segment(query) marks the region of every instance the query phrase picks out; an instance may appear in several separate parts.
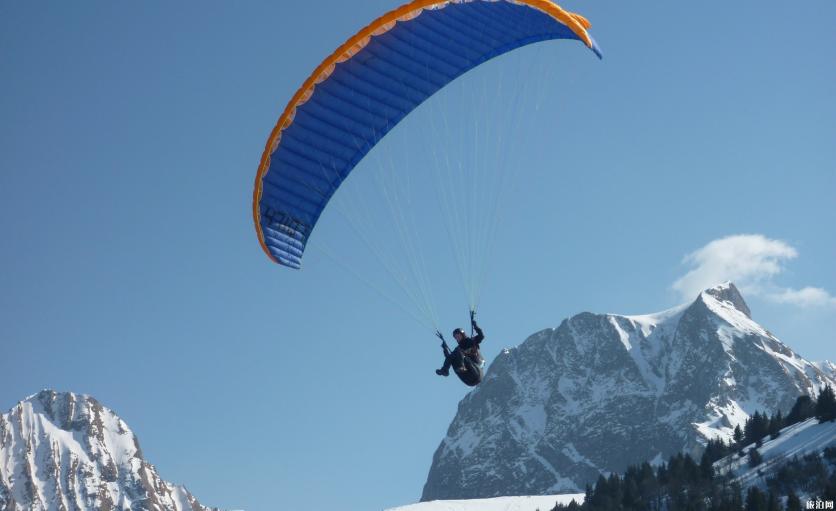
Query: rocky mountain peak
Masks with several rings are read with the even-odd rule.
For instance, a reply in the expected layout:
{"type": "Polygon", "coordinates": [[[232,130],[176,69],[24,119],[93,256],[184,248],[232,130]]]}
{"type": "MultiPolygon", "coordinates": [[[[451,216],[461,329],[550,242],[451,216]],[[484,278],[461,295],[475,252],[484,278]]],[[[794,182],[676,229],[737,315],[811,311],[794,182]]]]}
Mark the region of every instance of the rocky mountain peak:
{"type": "Polygon", "coordinates": [[[737,287],[732,282],[729,281],[706,290],[701,293],[700,298],[707,296],[711,297],[719,301],[729,303],[737,310],[742,313],[747,317],[751,319],[751,312],[743,297],[737,287]]]}
{"type": "Polygon", "coordinates": [[[0,414],[0,509],[7,511],[75,511],[125,509],[171,511],[210,511],[183,487],[162,480],[154,467],[143,458],[137,438],[123,420],[92,397],[80,394],[44,390],[21,401],[6,414],[0,414]]]}

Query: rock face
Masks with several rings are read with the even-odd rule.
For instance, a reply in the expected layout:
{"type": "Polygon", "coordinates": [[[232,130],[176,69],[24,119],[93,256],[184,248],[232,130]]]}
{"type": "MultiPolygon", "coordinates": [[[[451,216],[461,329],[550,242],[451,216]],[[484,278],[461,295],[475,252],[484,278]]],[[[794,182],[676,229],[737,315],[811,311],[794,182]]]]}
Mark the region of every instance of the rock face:
{"type": "Polygon", "coordinates": [[[812,394],[825,383],[833,384],[832,373],[797,356],[792,350],[751,319],[751,311],[734,285],[727,283],[702,292],[693,303],[656,314],[640,316],[582,313],[562,322],[559,327],[536,333],[516,348],[503,351],[492,364],[482,384],[460,401],[458,412],[435,454],[421,500],[480,498],[508,495],[532,495],[579,492],[602,473],[624,471],[628,466],[645,460],[655,462],[681,451],[698,453],[708,438],[731,438],[735,425],[742,425],[756,410],[787,412],[800,394],[812,394]]]}
{"type": "Polygon", "coordinates": [[[22,401],[6,414],[0,415],[0,511],[73,511],[102,510],[207,511],[214,509],[203,506],[182,486],[177,486],[160,479],[154,467],[144,460],[136,437],[118,416],[89,396],[45,390],[22,401]]]}

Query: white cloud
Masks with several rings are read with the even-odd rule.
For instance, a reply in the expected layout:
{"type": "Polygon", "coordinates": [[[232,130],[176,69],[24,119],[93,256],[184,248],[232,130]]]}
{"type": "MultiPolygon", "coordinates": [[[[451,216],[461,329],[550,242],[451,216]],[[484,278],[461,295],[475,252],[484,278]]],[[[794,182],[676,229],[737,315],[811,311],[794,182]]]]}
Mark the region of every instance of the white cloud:
{"type": "Polygon", "coordinates": [[[694,267],[688,273],[674,282],[673,289],[679,292],[685,299],[692,299],[703,290],[725,281],[733,281],[740,287],[751,287],[778,274],[783,270],[782,263],[798,256],[797,251],[785,242],[769,239],[761,235],[734,235],[712,241],[684,258],[683,262],[694,267]]]}
{"type": "Polygon", "coordinates": [[[801,307],[828,306],[836,307],[836,297],[831,296],[826,290],[814,287],[805,287],[799,290],[788,289],[784,289],[776,293],[771,293],[766,296],[771,300],[780,303],[784,303],[796,305],[801,307]]]}
{"type": "Polygon", "coordinates": [[[725,281],[733,281],[745,294],[759,296],[778,303],[785,303],[801,307],[828,306],[836,307],[836,299],[825,290],[817,287],[805,287],[799,290],[780,287],[773,282],[774,277],[782,273],[787,262],[798,257],[798,252],[794,247],[783,241],[771,239],[759,234],[746,234],[729,236],[712,241],[703,247],[687,255],[682,262],[692,267],[685,275],[675,281],[671,287],[682,295],[683,300],[691,300],[703,290],[725,281]]]}

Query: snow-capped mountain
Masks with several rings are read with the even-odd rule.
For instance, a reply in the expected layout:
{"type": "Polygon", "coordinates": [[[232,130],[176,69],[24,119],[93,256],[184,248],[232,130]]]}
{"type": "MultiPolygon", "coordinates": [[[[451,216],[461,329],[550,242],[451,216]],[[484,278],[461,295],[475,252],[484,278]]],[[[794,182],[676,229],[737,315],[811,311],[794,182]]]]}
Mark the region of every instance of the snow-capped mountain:
{"type": "Polygon", "coordinates": [[[516,348],[503,351],[493,362],[482,384],[463,399],[445,437],[435,453],[421,500],[482,498],[506,495],[530,495],[579,492],[602,473],[624,471],[628,466],[645,460],[658,462],[682,451],[698,454],[707,438],[731,438],[735,425],[742,425],[754,411],[788,411],[800,394],[814,394],[824,383],[833,383],[832,374],[803,359],[751,318],[751,311],[732,282],[702,292],[693,303],[660,313],[642,316],[582,313],[562,322],[558,328],[537,332],[516,348]]]}
{"type": "Polygon", "coordinates": [[[0,415],[0,511],[75,511],[98,510],[209,511],[213,509],[203,506],[183,487],[163,481],[158,475],[155,468],[143,458],[137,438],[118,416],[89,396],[45,390],[20,402],[6,414],[0,415]]]}

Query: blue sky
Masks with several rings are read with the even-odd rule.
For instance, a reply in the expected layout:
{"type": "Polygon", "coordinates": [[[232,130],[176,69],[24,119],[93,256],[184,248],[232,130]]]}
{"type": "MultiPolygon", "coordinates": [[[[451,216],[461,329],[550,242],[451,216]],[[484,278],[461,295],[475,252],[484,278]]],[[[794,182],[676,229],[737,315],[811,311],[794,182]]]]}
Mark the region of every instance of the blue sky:
{"type": "MultiPolygon", "coordinates": [[[[251,219],[252,180],[266,139],[287,100],[322,58],[358,29],[395,4],[379,0],[362,2],[0,3],[0,344],[0,410],[45,387],[91,394],[121,415],[139,436],[145,454],[165,479],[185,484],[204,504],[233,509],[305,509],[312,494],[323,508],[378,509],[417,501],[435,450],[467,389],[433,374],[441,359],[432,334],[319,251],[307,253],[305,270],[296,273],[271,264],[258,247],[251,219]]],[[[791,10],[779,2],[707,2],[686,5],[654,1],[637,3],[563,4],[591,19],[604,61],[574,42],[552,42],[517,57],[554,63],[537,80],[548,80],[538,109],[520,125],[509,159],[520,179],[504,197],[503,217],[480,307],[487,359],[579,311],[648,313],[682,303],[701,282],[732,278],[741,283],[755,319],[811,361],[834,357],[836,261],[836,65],[836,4],[814,0],[791,10]]],[[[446,332],[465,322],[466,305],[442,236],[427,241],[440,324],[446,332]]],[[[358,274],[376,275],[375,262],[335,214],[324,215],[314,235],[356,261],[358,274]]],[[[407,153],[404,140],[445,104],[438,100],[382,143],[381,153],[409,159],[403,167],[421,167],[423,150],[407,153]]],[[[489,64],[472,84],[513,73],[514,57],[489,64]]],[[[378,204],[378,192],[359,186],[355,200],[378,204]]]]}

